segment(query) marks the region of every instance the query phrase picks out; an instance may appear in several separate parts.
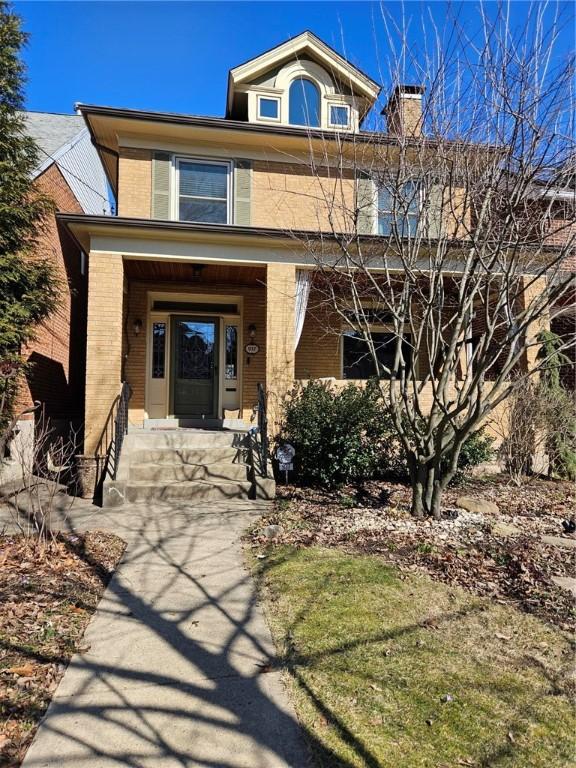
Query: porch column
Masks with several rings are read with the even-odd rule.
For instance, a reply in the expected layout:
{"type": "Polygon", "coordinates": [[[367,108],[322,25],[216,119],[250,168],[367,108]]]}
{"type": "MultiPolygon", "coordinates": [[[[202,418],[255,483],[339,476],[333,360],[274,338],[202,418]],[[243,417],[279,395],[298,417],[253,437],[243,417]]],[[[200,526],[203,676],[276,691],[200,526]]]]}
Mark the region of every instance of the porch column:
{"type": "Polygon", "coordinates": [[[122,255],[91,252],[89,258],[86,369],[84,452],[89,455],[95,451],[107,419],[112,404],[120,389],[122,364],[123,281],[124,279],[122,255]]]}
{"type": "MultiPolygon", "coordinates": [[[[542,316],[533,322],[528,326],[526,334],[528,346],[524,358],[524,363],[527,370],[531,370],[536,366],[540,345],[535,343],[538,336],[542,331],[550,330],[550,319],[549,312],[545,311],[542,316]]],[[[522,298],[522,303],[523,307],[527,307],[537,296],[546,290],[546,277],[540,277],[532,282],[533,278],[528,275],[521,278],[523,291],[522,298]]]]}
{"type": "Polygon", "coordinates": [[[267,265],[266,298],[266,386],[268,398],[268,417],[270,433],[274,434],[278,431],[281,415],[281,404],[284,397],[294,384],[294,368],[295,352],[294,348],[295,332],[295,315],[296,271],[293,265],[274,263],[267,265]]]}

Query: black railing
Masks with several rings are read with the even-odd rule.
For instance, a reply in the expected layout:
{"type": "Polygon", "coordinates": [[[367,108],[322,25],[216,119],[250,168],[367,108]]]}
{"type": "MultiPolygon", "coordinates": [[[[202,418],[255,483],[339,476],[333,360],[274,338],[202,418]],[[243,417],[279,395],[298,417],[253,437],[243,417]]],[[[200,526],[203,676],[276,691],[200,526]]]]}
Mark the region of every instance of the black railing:
{"type": "Polygon", "coordinates": [[[257,386],[258,394],[258,409],[257,413],[258,421],[258,428],[259,438],[258,443],[260,458],[260,463],[263,477],[268,477],[268,434],[267,411],[267,401],[265,389],[260,382],[257,386]]]}
{"type": "Polygon", "coordinates": [[[123,382],[118,404],[114,425],[114,461],[112,467],[112,478],[116,479],[117,472],[123,441],[128,429],[128,405],[132,392],[128,382],[123,382]]]}
{"type": "Polygon", "coordinates": [[[254,473],[264,478],[268,477],[268,430],[266,408],[266,394],[263,385],[259,383],[257,386],[258,398],[256,410],[257,420],[257,425],[253,427],[248,431],[246,445],[248,456],[248,461],[254,473]]]}
{"type": "Polygon", "coordinates": [[[123,382],[120,393],[113,402],[97,448],[95,454],[101,463],[102,470],[100,474],[102,480],[108,474],[112,479],[116,479],[122,446],[124,437],[128,430],[128,405],[132,392],[128,382],[123,382]]]}

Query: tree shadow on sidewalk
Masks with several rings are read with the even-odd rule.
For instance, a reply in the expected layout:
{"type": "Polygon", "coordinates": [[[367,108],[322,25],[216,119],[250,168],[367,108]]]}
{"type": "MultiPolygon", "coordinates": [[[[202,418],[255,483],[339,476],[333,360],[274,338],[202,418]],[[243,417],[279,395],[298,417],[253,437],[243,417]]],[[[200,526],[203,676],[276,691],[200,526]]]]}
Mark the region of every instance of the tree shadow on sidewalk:
{"type": "MultiPolygon", "coordinates": [[[[303,731],[289,709],[283,707],[281,666],[272,651],[257,604],[256,585],[243,567],[237,539],[247,522],[246,511],[199,515],[184,507],[159,507],[154,512],[144,507],[139,519],[133,507],[122,524],[131,538],[120,569],[112,581],[86,637],[92,648],[74,657],[23,766],[186,766],[268,768],[278,766],[307,767],[313,752],[320,766],[353,768],[324,746],[313,733],[303,731]]],[[[350,733],[346,739],[366,765],[375,768],[379,765],[366,746],[356,742],[350,733]]],[[[327,716],[327,706],[318,701],[318,711],[327,716]]]]}

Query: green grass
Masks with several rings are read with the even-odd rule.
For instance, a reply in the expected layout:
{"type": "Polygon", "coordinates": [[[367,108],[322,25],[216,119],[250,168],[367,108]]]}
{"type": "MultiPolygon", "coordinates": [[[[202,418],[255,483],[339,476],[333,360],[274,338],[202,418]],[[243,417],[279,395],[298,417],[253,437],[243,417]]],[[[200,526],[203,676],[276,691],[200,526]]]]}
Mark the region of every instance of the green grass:
{"type": "Polygon", "coordinates": [[[374,557],[349,555],[332,549],[274,549],[254,567],[259,569],[265,606],[280,652],[284,654],[289,682],[298,714],[314,742],[318,765],[327,768],[361,766],[369,768],[442,768],[450,766],[505,766],[554,768],[574,765],[575,717],[569,698],[572,651],[568,637],[535,618],[418,575],[403,577],[374,557]],[[447,694],[454,700],[441,702],[447,694]]]}

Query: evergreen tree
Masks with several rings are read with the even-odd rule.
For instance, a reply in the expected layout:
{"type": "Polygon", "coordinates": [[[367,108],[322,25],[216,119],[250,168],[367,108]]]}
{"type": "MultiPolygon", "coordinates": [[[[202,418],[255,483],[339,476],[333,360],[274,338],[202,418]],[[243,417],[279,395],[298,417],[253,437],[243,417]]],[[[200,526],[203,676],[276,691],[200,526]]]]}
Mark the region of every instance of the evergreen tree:
{"type": "Polygon", "coordinates": [[[57,301],[58,293],[55,271],[51,261],[35,253],[35,240],[45,217],[52,209],[52,203],[34,187],[32,174],[38,163],[38,149],[31,137],[26,134],[25,126],[23,86],[25,81],[25,67],[20,58],[21,49],[26,44],[28,35],[21,29],[21,21],[4,0],[0,0],[0,404],[0,428],[8,422],[11,414],[17,378],[13,374],[13,368],[25,368],[21,355],[21,347],[33,338],[36,326],[54,310],[57,301]]]}

